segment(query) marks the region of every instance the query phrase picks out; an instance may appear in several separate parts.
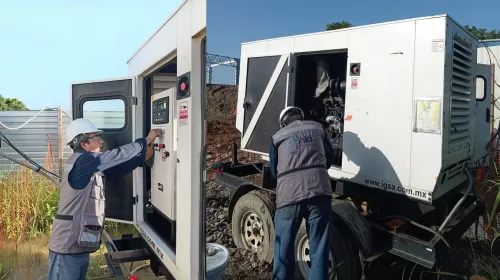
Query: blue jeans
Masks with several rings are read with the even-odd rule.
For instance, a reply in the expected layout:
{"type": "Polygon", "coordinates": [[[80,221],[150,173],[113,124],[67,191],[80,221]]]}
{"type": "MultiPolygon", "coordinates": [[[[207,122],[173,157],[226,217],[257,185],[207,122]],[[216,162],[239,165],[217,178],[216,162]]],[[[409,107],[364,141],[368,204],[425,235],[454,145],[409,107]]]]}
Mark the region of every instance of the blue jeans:
{"type": "Polygon", "coordinates": [[[49,267],[48,280],[85,280],[89,264],[90,257],[90,253],[75,254],[69,255],[59,254],[49,251],[49,267]]]}
{"type": "Polygon", "coordinates": [[[274,254],[273,279],[277,280],[294,279],[295,269],[295,251],[294,247],[296,235],[301,223],[304,218],[306,219],[306,227],[309,240],[310,249],[311,267],[310,280],[328,280],[329,249],[330,245],[329,227],[332,216],[331,200],[331,196],[319,196],[277,209],[275,215],[275,231],[276,235],[274,243],[274,254]]]}

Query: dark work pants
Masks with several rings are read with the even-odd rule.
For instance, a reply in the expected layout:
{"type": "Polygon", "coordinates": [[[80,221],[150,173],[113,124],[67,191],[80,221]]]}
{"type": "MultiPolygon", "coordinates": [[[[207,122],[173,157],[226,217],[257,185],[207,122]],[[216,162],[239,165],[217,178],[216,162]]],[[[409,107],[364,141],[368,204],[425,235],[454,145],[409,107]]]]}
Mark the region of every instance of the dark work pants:
{"type": "Polygon", "coordinates": [[[310,248],[311,268],[310,280],[327,280],[328,276],[329,248],[330,244],[329,235],[329,225],[332,215],[331,200],[331,196],[319,196],[277,209],[275,215],[275,227],[274,256],[273,279],[278,280],[293,279],[295,270],[295,250],[294,245],[297,232],[303,219],[305,219],[310,248]]]}

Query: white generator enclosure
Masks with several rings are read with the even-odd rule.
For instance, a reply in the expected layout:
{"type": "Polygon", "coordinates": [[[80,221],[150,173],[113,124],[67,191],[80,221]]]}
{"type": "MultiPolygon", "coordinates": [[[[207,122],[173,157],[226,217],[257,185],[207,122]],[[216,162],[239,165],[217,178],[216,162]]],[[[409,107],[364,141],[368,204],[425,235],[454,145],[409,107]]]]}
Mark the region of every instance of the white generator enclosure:
{"type": "Polygon", "coordinates": [[[241,67],[238,100],[237,128],[242,132],[241,149],[267,156],[270,138],[279,128],[278,115],[285,106],[292,105],[303,108],[306,119],[321,122],[337,153],[334,164],[329,171],[332,179],[400,194],[425,204],[432,204],[439,198],[464,184],[467,179],[463,169],[475,154],[484,155],[489,138],[488,95],[476,101],[476,75],[488,75],[489,66],[479,67],[476,61],[477,43],[470,34],[447,15],[441,15],[282,38],[245,43],[241,47],[241,67]]]}
{"type": "Polygon", "coordinates": [[[76,83],[71,86],[73,118],[88,118],[103,130],[104,150],[112,149],[147,136],[151,129],[159,128],[164,132],[154,143],[154,159],[152,164],[142,166],[115,181],[106,178],[106,216],[108,220],[134,224],[142,238],[169,275],[177,279],[205,279],[205,258],[203,178],[204,124],[205,68],[206,0],[185,0],[167,20],[128,61],[128,77],[123,78],[76,83]]]}

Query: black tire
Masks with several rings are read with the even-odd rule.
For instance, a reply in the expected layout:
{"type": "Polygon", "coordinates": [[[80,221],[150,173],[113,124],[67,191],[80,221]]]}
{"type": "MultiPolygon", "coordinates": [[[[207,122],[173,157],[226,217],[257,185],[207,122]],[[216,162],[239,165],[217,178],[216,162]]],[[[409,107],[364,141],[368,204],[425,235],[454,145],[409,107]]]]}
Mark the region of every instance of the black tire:
{"type": "MultiPolygon", "coordinates": [[[[330,264],[330,269],[329,280],[357,280],[362,279],[362,268],[358,251],[351,241],[349,234],[337,226],[331,225],[330,264]]],[[[305,220],[300,227],[295,240],[295,252],[296,266],[295,270],[297,279],[309,280],[310,263],[307,262],[307,256],[308,241],[305,220]]]]}
{"type": "Polygon", "coordinates": [[[233,210],[231,225],[232,229],[232,235],[235,245],[239,248],[251,250],[257,253],[259,260],[266,262],[271,263],[273,259],[274,241],[275,234],[274,227],[271,202],[266,194],[260,191],[252,191],[239,198],[233,210]],[[255,230],[253,233],[250,229],[255,230]]]}

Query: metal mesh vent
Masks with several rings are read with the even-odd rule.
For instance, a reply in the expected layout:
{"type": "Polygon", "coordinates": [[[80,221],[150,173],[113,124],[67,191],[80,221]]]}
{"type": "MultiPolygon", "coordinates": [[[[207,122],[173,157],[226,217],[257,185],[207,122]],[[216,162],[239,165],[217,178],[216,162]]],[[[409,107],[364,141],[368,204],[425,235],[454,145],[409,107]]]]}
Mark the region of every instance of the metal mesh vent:
{"type": "Polygon", "coordinates": [[[453,38],[452,55],[451,99],[450,114],[449,152],[453,152],[470,146],[469,139],[471,132],[470,126],[471,116],[471,102],[474,78],[472,65],[473,61],[473,53],[472,46],[455,33],[453,38]]]}

